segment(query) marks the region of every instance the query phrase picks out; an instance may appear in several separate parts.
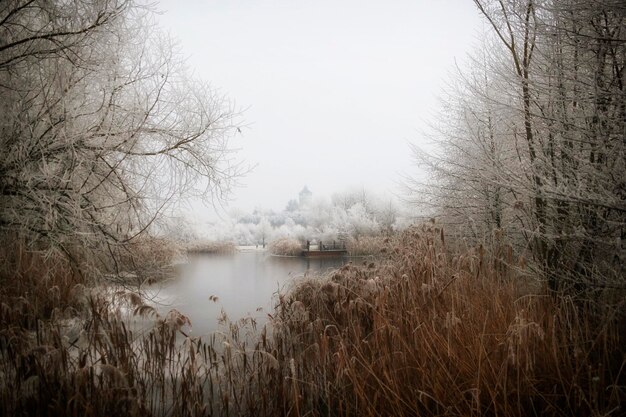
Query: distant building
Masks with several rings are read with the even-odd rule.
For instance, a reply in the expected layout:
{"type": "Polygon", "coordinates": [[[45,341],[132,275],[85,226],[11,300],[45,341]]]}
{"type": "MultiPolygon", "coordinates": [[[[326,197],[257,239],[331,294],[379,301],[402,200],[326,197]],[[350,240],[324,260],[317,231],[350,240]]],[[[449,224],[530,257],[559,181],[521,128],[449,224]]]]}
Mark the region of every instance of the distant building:
{"type": "Polygon", "coordinates": [[[310,204],[310,203],[312,199],[312,192],[308,189],[309,188],[305,185],[303,189],[300,191],[299,196],[299,203],[300,207],[310,204]]]}

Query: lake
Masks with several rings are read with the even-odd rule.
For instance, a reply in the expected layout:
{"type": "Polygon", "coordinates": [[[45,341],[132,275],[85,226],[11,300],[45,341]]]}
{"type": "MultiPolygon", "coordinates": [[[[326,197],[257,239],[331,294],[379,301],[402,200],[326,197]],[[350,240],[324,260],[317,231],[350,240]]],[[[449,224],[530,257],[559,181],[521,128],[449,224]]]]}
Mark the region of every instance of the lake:
{"type": "Polygon", "coordinates": [[[279,291],[283,292],[298,279],[337,268],[349,261],[344,258],[317,258],[283,257],[272,256],[262,251],[241,251],[229,255],[201,254],[189,255],[188,263],[179,266],[177,276],[166,282],[150,289],[159,302],[158,311],[163,315],[173,307],[191,319],[192,325],[192,336],[202,336],[219,329],[218,318],[223,310],[232,321],[247,316],[255,317],[258,323],[263,323],[273,308],[273,298],[279,291]],[[211,301],[212,296],[217,297],[217,301],[211,301]]]}

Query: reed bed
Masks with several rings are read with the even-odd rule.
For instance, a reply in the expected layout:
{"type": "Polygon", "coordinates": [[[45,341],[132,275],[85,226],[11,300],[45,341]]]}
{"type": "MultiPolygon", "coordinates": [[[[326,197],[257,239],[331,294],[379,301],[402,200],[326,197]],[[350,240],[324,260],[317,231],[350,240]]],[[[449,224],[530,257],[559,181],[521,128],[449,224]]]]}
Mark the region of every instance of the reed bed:
{"type": "Polygon", "coordinates": [[[287,237],[283,237],[272,241],[269,245],[269,251],[272,255],[285,256],[298,256],[302,255],[303,249],[303,244],[299,240],[292,238],[287,237]]]}
{"type": "MultiPolygon", "coordinates": [[[[591,416],[623,414],[626,392],[624,304],[546,296],[510,257],[504,262],[481,246],[462,253],[447,249],[441,230],[426,226],[409,230],[396,240],[384,242],[384,259],[357,265],[350,264],[325,276],[304,280],[277,298],[268,326],[259,327],[251,317],[232,322],[223,316],[223,330],[205,338],[186,338],[189,320],[175,309],[162,318],[134,292],[118,291],[106,297],[68,280],[67,298],[42,311],[38,300],[3,290],[0,314],[0,415],[181,416],[221,415],[228,416],[357,416],[396,415],[591,416]],[[124,311],[153,320],[153,324],[144,332],[132,331],[124,311]],[[80,320],[72,320],[60,313],[63,302],[79,313],[80,320]]],[[[42,267],[29,272],[45,275],[42,267]]]]}
{"type": "Polygon", "coordinates": [[[281,322],[274,324],[291,344],[292,357],[300,359],[300,404],[307,403],[306,411],[316,415],[492,415],[515,416],[538,415],[606,415],[623,413],[625,377],[624,318],[623,302],[614,305],[570,298],[545,296],[515,265],[492,257],[485,248],[479,247],[465,253],[448,253],[442,231],[431,226],[404,233],[398,244],[383,249],[391,254],[386,262],[356,267],[349,264],[324,279],[307,281],[283,298],[279,306],[281,322]],[[298,311],[305,316],[298,327],[292,314],[298,311]]]}
{"type": "Polygon", "coordinates": [[[237,250],[235,244],[231,242],[213,241],[198,241],[187,244],[187,252],[190,253],[215,254],[232,254],[237,250]]]}
{"type": "Polygon", "coordinates": [[[349,256],[377,256],[381,254],[381,250],[385,247],[385,244],[390,238],[380,235],[378,236],[362,236],[358,238],[349,238],[346,243],[346,248],[349,256]]]}

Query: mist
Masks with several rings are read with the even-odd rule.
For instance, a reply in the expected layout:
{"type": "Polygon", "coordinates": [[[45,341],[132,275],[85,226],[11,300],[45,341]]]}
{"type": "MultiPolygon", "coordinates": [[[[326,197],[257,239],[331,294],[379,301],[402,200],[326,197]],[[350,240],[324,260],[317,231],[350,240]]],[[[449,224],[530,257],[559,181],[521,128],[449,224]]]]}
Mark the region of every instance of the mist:
{"type": "MultiPolygon", "coordinates": [[[[156,6],[162,11],[157,21],[178,40],[179,50],[196,75],[211,81],[212,85],[234,100],[246,123],[236,140],[237,156],[254,168],[234,187],[228,206],[249,210],[260,207],[278,210],[305,185],[317,193],[329,195],[351,188],[365,188],[376,193],[397,193],[400,175],[415,172],[408,146],[409,142],[420,142],[423,131],[439,104],[438,97],[447,75],[465,56],[475,41],[481,21],[471,2],[457,1],[339,2],[274,1],[270,2],[193,2],[181,7],[179,2],[162,1],[156,6]]],[[[195,216],[207,211],[195,205],[188,213],[195,216]]]]}

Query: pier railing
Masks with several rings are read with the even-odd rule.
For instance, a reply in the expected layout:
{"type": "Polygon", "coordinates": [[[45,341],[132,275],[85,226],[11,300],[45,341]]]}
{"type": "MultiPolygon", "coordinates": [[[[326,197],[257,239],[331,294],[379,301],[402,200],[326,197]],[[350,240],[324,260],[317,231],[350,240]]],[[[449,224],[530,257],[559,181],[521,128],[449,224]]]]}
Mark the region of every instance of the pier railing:
{"type": "Polygon", "coordinates": [[[320,251],[346,251],[346,246],[345,242],[341,241],[337,242],[338,241],[333,241],[330,243],[325,243],[321,241],[316,245],[311,244],[310,241],[307,241],[305,247],[304,245],[304,250],[307,251],[315,250],[320,251]],[[317,249],[313,249],[311,248],[317,246],[317,249]]]}

